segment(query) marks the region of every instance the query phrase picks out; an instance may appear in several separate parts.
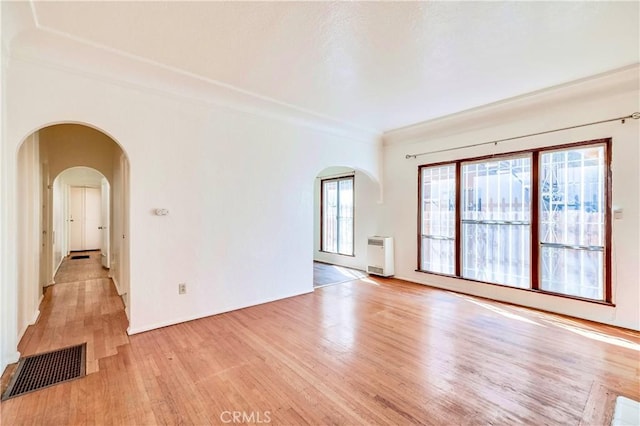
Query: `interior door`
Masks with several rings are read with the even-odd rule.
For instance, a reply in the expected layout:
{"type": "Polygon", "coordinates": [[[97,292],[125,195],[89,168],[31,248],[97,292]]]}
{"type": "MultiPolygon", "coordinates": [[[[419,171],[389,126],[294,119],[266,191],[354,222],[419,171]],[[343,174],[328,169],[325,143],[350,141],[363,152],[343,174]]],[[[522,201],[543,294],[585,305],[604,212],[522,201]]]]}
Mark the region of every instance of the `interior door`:
{"type": "Polygon", "coordinates": [[[101,190],[100,188],[90,188],[85,188],[85,239],[84,250],[97,250],[101,248],[102,242],[101,219],[101,205],[102,201],[101,190]]]}
{"type": "Polygon", "coordinates": [[[83,235],[84,231],[84,188],[80,187],[70,187],[69,214],[69,231],[70,235],[69,248],[70,251],[79,251],[84,250],[84,239],[83,235]]]}
{"type": "Polygon", "coordinates": [[[102,179],[101,194],[101,250],[102,266],[106,268],[110,268],[110,233],[109,229],[110,225],[110,190],[108,181],[104,178],[102,179]]]}
{"type": "Polygon", "coordinates": [[[101,228],[102,214],[102,199],[101,188],[81,187],[71,187],[70,212],[70,251],[77,251],[96,250],[101,249],[102,243],[102,232],[101,228]]]}

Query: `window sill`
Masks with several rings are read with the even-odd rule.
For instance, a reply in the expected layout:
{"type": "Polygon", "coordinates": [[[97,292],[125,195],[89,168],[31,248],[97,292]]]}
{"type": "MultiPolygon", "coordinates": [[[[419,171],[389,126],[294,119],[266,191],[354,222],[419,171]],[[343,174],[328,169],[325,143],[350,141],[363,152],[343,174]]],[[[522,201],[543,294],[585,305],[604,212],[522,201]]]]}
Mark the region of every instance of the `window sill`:
{"type": "Polygon", "coordinates": [[[496,283],[488,282],[466,278],[448,274],[425,271],[420,269],[416,269],[415,272],[452,278],[473,283],[477,283],[501,287],[511,289],[525,291],[533,293],[558,297],[596,304],[611,307],[616,307],[615,303],[601,300],[597,300],[571,295],[570,295],[537,289],[517,287],[496,283]]]}

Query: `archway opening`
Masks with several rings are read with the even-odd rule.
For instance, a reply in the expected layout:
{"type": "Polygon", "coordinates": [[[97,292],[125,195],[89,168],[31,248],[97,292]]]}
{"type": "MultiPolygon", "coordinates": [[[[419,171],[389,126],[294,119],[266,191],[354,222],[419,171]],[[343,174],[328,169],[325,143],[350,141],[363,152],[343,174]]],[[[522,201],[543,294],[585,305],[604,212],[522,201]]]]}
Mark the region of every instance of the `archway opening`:
{"type": "Polygon", "coordinates": [[[129,181],[129,163],[127,155],[118,143],[106,133],[88,125],[73,123],[48,125],[36,131],[25,138],[18,151],[18,176],[17,213],[19,228],[17,234],[18,258],[18,271],[17,336],[19,341],[29,325],[34,324],[39,315],[39,307],[46,287],[55,283],[54,277],[61,262],[68,253],[73,251],[72,226],[76,220],[83,223],[85,218],[75,217],[70,213],[73,188],[83,191],[85,197],[99,199],[99,215],[94,216],[93,222],[83,224],[98,231],[81,237],[87,245],[80,247],[100,250],[100,257],[105,257],[103,265],[109,269],[108,274],[112,279],[129,315],[129,181]]]}
{"type": "Polygon", "coordinates": [[[314,288],[366,278],[367,258],[367,236],[375,235],[378,229],[379,186],[365,171],[344,166],[332,166],[323,169],[317,174],[314,184],[314,236],[313,240],[314,280],[314,288]]]}
{"type": "Polygon", "coordinates": [[[55,276],[64,258],[73,252],[88,251],[100,251],[101,264],[104,269],[110,269],[110,254],[111,236],[109,231],[111,227],[111,188],[109,182],[105,176],[97,170],[89,167],[78,166],[64,170],[53,180],[52,191],[52,226],[54,281],[58,282],[55,276]]]}

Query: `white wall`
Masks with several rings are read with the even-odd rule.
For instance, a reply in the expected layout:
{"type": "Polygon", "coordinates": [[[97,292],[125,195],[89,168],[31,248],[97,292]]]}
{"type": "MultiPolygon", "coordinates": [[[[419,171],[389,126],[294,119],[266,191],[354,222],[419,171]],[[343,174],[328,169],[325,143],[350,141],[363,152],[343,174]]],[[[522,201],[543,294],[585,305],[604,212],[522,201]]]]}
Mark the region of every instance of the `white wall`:
{"type": "Polygon", "coordinates": [[[54,233],[53,244],[53,264],[54,266],[53,275],[54,277],[63,259],[68,254],[68,232],[69,202],[69,186],[63,182],[63,178],[59,177],[54,180],[53,187],[53,229],[54,233]]]}
{"type": "Polygon", "coordinates": [[[629,120],[623,125],[619,121],[491,145],[422,156],[417,159],[406,160],[405,155],[488,141],[627,115],[639,110],[638,68],[631,69],[590,81],[580,83],[458,115],[410,129],[401,130],[386,134],[384,184],[385,188],[384,231],[396,237],[396,276],[416,282],[620,326],[637,330],[640,328],[640,286],[639,261],[640,257],[639,160],[640,120],[629,120]],[[613,138],[612,159],[613,205],[624,208],[624,218],[613,221],[613,300],[616,306],[606,306],[554,296],[477,283],[419,272],[415,272],[417,255],[417,181],[418,165],[544,146],[548,146],[609,137],[613,138]]]}
{"type": "Polygon", "coordinates": [[[39,314],[38,309],[42,294],[40,270],[41,226],[41,166],[39,158],[39,149],[38,132],[28,137],[22,145],[18,154],[18,195],[17,204],[19,212],[17,226],[20,237],[17,245],[18,259],[17,287],[18,291],[17,310],[17,323],[18,339],[23,335],[27,327],[35,322],[39,314]]]}
{"type": "MultiPolygon", "coordinates": [[[[122,222],[125,237],[130,243],[130,264],[123,266],[130,270],[130,284],[119,283],[121,292],[125,293],[132,333],[312,291],[314,181],[318,170],[337,164],[349,164],[376,177],[379,151],[376,139],[356,138],[310,119],[289,119],[280,112],[274,113],[255,108],[243,109],[232,103],[195,100],[66,69],[15,57],[8,68],[5,102],[7,117],[3,148],[10,153],[0,161],[10,171],[16,168],[15,151],[26,136],[45,125],[63,122],[86,123],[103,130],[123,147],[129,159],[130,213],[129,224],[122,222]],[[167,208],[171,214],[163,217],[153,215],[154,208],[167,208]],[[178,296],[177,285],[187,283],[187,295],[178,296]]],[[[8,181],[3,198],[11,202],[16,198],[16,180],[8,181]]],[[[2,300],[2,315],[9,317],[14,309],[11,300],[2,300]]],[[[9,232],[1,237],[8,248],[15,244],[15,234],[9,232]]],[[[3,340],[3,351],[15,350],[14,337],[3,340]]],[[[15,276],[9,275],[3,285],[16,286],[15,276]]],[[[16,218],[9,218],[10,229],[16,218]]]]}
{"type": "Polygon", "coordinates": [[[125,237],[129,236],[129,220],[128,165],[128,161],[123,153],[113,157],[113,179],[110,194],[111,199],[110,226],[111,245],[110,248],[110,270],[109,274],[116,286],[118,293],[122,298],[125,305],[125,311],[130,317],[129,289],[129,239],[125,237]]]}
{"type": "MultiPolygon", "coordinates": [[[[9,61],[9,51],[8,42],[5,37],[1,37],[0,43],[1,49],[0,74],[0,91],[3,95],[0,100],[0,136],[2,143],[0,143],[0,310],[0,360],[0,370],[4,370],[6,365],[17,361],[20,355],[17,350],[18,338],[17,311],[16,307],[18,298],[17,291],[17,272],[15,230],[16,226],[15,207],[15,175],[16,167],[7,167],[6,162],[1,159],[11,156],[15,159],[16,154],[8,144],[4,143],[6,139],[6,110],[4,96],[7,86],[6,77],[9,61]]],[[[6,14],[0,4],[0,22],[5,22],[6,14]]]]}
{"type": "Polygon", "coordinates": [[[355,170],[354,180],[354,256],[349,256],[324,252],[320,251],[321,246],[320,223],[321,217],[320,213],[321,205],[321,178],[333,177],[354,172],[353,168],[338,166],[334,166],[322,170],[314,180],[314,229],[313,233],[314,239],[313,247],[314,255],[314,260],[337,265],[359,269],[366,272],[367,236],[376,235],[378,225],[380,188],[378,184],[366,174],[359,170],[355,170]]]}

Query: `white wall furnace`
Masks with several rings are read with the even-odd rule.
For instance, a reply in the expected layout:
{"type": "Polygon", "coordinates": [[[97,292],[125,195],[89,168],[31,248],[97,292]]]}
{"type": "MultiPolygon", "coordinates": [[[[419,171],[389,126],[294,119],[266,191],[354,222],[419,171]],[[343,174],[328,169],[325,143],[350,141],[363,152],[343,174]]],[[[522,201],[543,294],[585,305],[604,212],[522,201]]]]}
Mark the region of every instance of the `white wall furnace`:
{"type": "Polygon", "coordinates": [[[368,238],[367,243],[367,267],[366,271],[371,274],[387,277],[394,275],[394,246],[392,237],[373,236],[368,238]]]}

